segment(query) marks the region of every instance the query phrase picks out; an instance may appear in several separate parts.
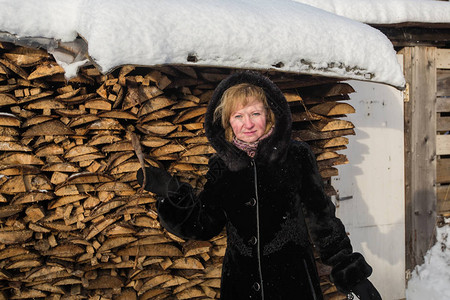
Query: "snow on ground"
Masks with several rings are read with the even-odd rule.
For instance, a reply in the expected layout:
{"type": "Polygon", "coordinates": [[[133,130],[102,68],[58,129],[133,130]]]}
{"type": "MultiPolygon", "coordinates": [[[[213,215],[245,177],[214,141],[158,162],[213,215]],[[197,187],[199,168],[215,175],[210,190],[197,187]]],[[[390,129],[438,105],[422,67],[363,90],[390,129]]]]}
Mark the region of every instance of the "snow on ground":
{"type": "MultiPolygon", "coordinates": [[[[279,70],[383,82],[398,87],[404,86],[404,78],[391,43],[381,32],[367,25],[291,0],[189,0],[137,0],[131,1],[109,0],[74,0],[70,1],[48,0],[0,0],[0,31],[5,31],[20,39],[24,37],[44,37],[70,42],[79,34],[88,41],[88,53],[103,72],[107,72],[116,67],[125,64],[147,65],[174,64],[187,64],[241,68],[270,69],[277,65],[279,70]],[[187,62],[187,56],[195,56],[198,62],[187,62]]],[[[62,64],[68,73],[78,66],[62,64]]]]}
{"type": "Polygon", "coordinates": [[[307,4],[351,19],[370,24],[391,24],[408,22],[429,23],[450,23],[450,2],[430,0],[293,0],[298,2],[307,4]]]}
{"type": "Polygon", "coordinates": [[[437,229],[437,242],[427,253],[424,259],[425,260],[424,264],[417,266],[413,272],[411,278],[408,282],[408,287],[406,291],[407,300],[439,300],[450,299],[450,219],[446,219],[446,226],[437,229]]]}

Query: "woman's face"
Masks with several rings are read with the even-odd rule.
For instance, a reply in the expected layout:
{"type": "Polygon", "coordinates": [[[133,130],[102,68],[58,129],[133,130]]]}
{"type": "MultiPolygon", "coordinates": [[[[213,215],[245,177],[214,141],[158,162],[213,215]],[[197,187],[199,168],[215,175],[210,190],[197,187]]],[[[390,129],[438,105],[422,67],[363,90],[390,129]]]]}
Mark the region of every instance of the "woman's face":
{"type": "Polygon", "coordinates": [[[235,135],[237,139],[246,142],[254,142],[258,140],[264,133],[266,128],[266,110],[262,102],[253,97],[248,97],[249,102],[246,106],[240,105],[232,113],[230,117],[230,124],[235,135]]]}

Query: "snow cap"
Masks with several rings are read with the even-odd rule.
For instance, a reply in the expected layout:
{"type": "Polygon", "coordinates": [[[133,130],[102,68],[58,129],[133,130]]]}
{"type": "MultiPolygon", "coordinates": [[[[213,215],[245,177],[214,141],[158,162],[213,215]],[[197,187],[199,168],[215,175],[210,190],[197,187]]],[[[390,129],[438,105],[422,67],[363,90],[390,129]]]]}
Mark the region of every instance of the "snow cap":
{"type": "MultiPolygon", "coordinates": [[[[169,64],[226,67],[263,70],[274,69],[281,71],[381,82],[400,88],[405,84],[403,73],[397,61],[396,54],[390,41],[379,31],[367,25],[291,0],[192,0],[188,1],[176,0],[136,0],[129,2],[117,0],[75,1],[42,0],[38,1],[22,0],[0,0],[0,30],[15,35],[18,40],[27,37],[43,37],[69,43],[78,35],[87,42],[89,59],[105,74],[122,65],[156,66],[169,64]]],[[[68,62],[58,61],[73,76],[73,70],[81,66],[80,59],[68,62]]]]}

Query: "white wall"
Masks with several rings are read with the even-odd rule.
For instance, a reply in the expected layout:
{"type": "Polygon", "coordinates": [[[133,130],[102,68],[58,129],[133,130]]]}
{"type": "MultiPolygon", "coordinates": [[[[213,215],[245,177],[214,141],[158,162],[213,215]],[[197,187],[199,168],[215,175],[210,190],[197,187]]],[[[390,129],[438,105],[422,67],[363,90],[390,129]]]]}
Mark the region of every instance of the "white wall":
{"type": "Polygon", "coordinates": [[[361,251],[374,270],[370,279],[381,293],[384,300],[405,298],[405,231],[404,202],[404,142],[403,119],[403,98],[401,92],[386,85],[356,81],[347,82],[355,89],[356,93],[350,94],[351,100],[347,102],[356,109],[356,113],[349,115],[346,119],[352,122],[355,126],[355,136],[347,136],[349,140],[348,149],[339,152],[347,155],[350,164],[338,166],[340,176],[333,178],[333,185],[339,193],[336,200],[337,214],[345,225],[355,251],[361,251]]]}

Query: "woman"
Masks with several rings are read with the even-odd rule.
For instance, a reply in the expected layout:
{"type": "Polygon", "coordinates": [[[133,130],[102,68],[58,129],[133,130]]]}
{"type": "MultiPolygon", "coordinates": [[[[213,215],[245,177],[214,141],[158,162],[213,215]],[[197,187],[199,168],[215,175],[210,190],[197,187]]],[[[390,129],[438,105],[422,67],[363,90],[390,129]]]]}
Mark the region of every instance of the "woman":
{"type": "MultiPolygon", "coordinates": [[[[288,104],[282,93],[273,82],[260,74],[250,71],[231,75],[219,84],[212,97],[205,118],[205,134],[217,153],[209,161],[208,180],[202,192],[196,195],[188,184],[180,184],[178,180],[159,168],[147,168],[145,189],[163,196],[158,201],[158,211],[161,224],[169,231],[183,238],[207,240],[220,233],[225,225],[227,230],[227,247],[222,270],[221,299],[323,299],[309,236],[320,253],[323,262],[333,267],[331,275],[336,286],[344,293],[354,292],[362,299],[382,299],[367,278],[372,270],[360,253],[353,253],[351,245],[341,221],[335,217],[335,207],[324,192],[322,179],[317,168],[315,157],[306,143],[291,140],[291,116],[288,104]]],[[[141,169],[138,173],[138,182],[143,185],[143,173],[141,169]]]]}

